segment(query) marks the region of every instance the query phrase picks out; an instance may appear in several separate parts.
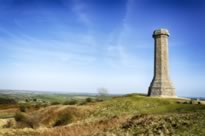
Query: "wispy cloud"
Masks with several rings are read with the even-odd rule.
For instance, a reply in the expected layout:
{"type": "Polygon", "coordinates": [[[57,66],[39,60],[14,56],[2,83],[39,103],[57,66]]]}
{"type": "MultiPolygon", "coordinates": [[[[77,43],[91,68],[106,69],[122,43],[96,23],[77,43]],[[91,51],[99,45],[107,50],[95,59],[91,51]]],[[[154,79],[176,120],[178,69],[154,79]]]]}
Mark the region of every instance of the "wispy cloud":
{"type": "Polygon", "coordinates": [[[77,14],[78,18],[82,23],[88,27],[91,27],[92,25],[92,23],[87,13],[88,8],[86,4],[82,1],[80,0],[73,0],[73,4],[74,4],[73,8],[72,8],[75,13],[77,14]]]}
{"type": "Polygon", "coordinates": [[[73,7],[72,9],[73,11],[76,15],[79,21],[86,27],[87,31],[88,32],[81,37],[81,41],[83,41],[91,46],[95,46],[96,44],[96,40],[94,34],[94,30],[95,32],[93,25],[94,27],[94,24],[91,19],[91,17],[88,12],[89,7],[86,3],[85,1],[81,0],[73,0],[73,7]]]}
{"type": "Polygon", "coordinates": [[[31,36],[25,33],[19,32],[18,34],[12,33],[9,31],[5,29],[0,29],[0,33],[1,32],[8,35],[9,40],[5,39],[1,39],[1,46],[2,46],[7,49],[10,53],[9,58],[10,56],[11,60],[16,61],[15,63],[25,64],[25,65],[33,63],[36,63],[36,65],[41,64],[39,63],[46,65],[46,64],[50,66],[49,62],[61,64],[66,63],[64,64],[66,67],[73,66],[71,67],[78,66],[84,66],[88,65],[96,60],[95,51],[95,49],[91,48],[86,48],[89,46],[86,46],[85,41],[90,42],[88,37],[82,44],[82,41],[74,41],[72,42],[68,40],[56,40],[39,38],[31,36]]]}
{"type": "Polygon", "coordinates": [[[137,58],[137,56],[130,51],[129,47],[131,47],[129,39],[130,34],[132,34],[131,31],[132,26],[130,26],[130,22],[129,21],[131,17],[132,19],[133,9],[134,8],[133,6],[135,1],[133,0],[127,0],[127,2],[125,8],[125,13],[121,20],[121,24],[119,28],[115,29],[111,32],[109,38],[108,36],[107,42],[106,44],[108,45],[106,51],[107,51],[106,53],[109,61],[111,65],[121,65],[130,68],[135,68],[143,65],[142,59],[137,58]]]}

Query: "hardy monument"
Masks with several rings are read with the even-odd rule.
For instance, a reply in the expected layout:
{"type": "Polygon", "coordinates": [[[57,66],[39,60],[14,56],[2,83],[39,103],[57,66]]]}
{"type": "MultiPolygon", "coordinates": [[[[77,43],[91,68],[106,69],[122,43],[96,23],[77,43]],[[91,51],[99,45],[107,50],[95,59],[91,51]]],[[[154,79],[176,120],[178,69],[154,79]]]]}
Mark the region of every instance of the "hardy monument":
{"type": "Polygon", "coordinates": [[[168,30],[164,29],[158,29],[153,32],[153,36],[155,44],[154,51],[154,77],[150,85],[148,93],[149,96],[175,97],[176,96],[175,92],[175,88],[173,86],[171,81],[169,77],[168,62],[168,40],[169,34],[168,30]]]}

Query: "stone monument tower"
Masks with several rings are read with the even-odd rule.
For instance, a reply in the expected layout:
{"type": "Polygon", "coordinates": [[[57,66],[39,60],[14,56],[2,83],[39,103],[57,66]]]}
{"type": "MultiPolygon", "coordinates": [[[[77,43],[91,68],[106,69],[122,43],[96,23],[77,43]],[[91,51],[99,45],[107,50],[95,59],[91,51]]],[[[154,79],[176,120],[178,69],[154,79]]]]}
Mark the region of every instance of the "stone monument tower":
{"type": "Polygon", "coordinates": [[[174,97],[176,96],[175,92],[175,88],[173,86],[171,81],[169,77],[168,62],[168,41],[169,33],[167,29],[158,29],[153,32],[153,37],[155,42],[154,53],[154,77],[150,85],[148,93],[148,96],[155,96],[174,97]]]}

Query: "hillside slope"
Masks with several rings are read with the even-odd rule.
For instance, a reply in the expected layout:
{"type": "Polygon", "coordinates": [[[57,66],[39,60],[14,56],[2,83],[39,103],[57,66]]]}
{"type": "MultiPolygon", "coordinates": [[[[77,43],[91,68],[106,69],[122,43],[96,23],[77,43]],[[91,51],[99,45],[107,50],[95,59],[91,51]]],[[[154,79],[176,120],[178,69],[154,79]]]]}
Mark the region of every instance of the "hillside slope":
{"type": "Polygon", "coordinates": [[[105,136],[117,136],[148,135],[152,136],[159,135],[174,135],[185,136],[189,135],[198,136],[205,136],[205,105],[195,102],[189,100],[181,99],[175,99],[153,98],[148,97],[140,95],[133,95],[117,97],[101,102],[92,102],[85,105],[65,106],[61,105],[45,107],[33,112],[29,113],[25,113],[27,118],[31,118],[35,116],[35,120],[38,120],[37,124],[34,129],[28,128],[23,127],[18,129],[14,128],[10,128],[0,129],[0,135],[13,135],[17,136],[24,135],[59,136],[105,136]]]}

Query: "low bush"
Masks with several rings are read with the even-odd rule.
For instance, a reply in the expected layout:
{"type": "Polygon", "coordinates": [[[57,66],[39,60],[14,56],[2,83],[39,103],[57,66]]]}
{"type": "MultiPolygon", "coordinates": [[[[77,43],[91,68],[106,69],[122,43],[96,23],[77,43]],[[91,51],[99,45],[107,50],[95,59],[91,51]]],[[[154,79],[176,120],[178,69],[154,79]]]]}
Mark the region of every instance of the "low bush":
{"type": "Polygon", "coordinates": [[[39,120],[37,116],[33,115],[29,116],[25,114],[19,112],[15,114],[15,117],[14,117],[17,123],[23,124],[23,126],[31,128],[37,128],[39,125],[39,120]]]}
{"type": "Polygon", "coordinates": [[[21,112],[26,112],[27,108],[27,106],[25,105],[21,105],[20,104],[19,109],[21,112]]]}
{"type": "Polygon", "coordinates": [[[85,101],[88,102],[92,102],[93,101],[92,98],[86,98],[85,101]]]}
{"type": "Polygon", "coordinates": [[[55,127],[58,126],[66,125],[72,122],[73,118],[72,114],[70,113],[65,113],[63,114],[58,116],[58,117],[53,126],[55,127]]]}
{"type": "Polygon", "coordinates": [[[69,101],[66,101],[62,104],[67,105],[74,105],[78,103],[78,101],[74,99],[73,99],[69,101]]]}
{"type": "Polygon", "coordinates": [[[31,128],[35,128],[34,129],[39,127],[39,118],[37,116],[33,115],[34,116],[27,117],[24,123],[29,127],[31,128]]]}
{"type": "Polygon", "coordinates": [[[184,101],[183,104],[189,104],[191,102],[184,101]]]}
{"type": "Polygon", "coordinates": [[[105,100],[98,98],[97,97],[96,102],[103,102],[105,100]]]}
{"type": "Polygon", "coordinates": [[[62,103],[55,101],[57,102],[52,102],[51,105],[58,105],[62,103]]]}
{"type": "Polygon", "coordinates": [[[17,122],[25,120],[25,118],[26,118],[24,114],[20,112],[17,112],[14,117],[17,122]]]}
{"type": "Polygon", "coordinates": [[[86,105],[88,103],[86,101],[82,101],[78,104],[81,105],[86,105]]]}

